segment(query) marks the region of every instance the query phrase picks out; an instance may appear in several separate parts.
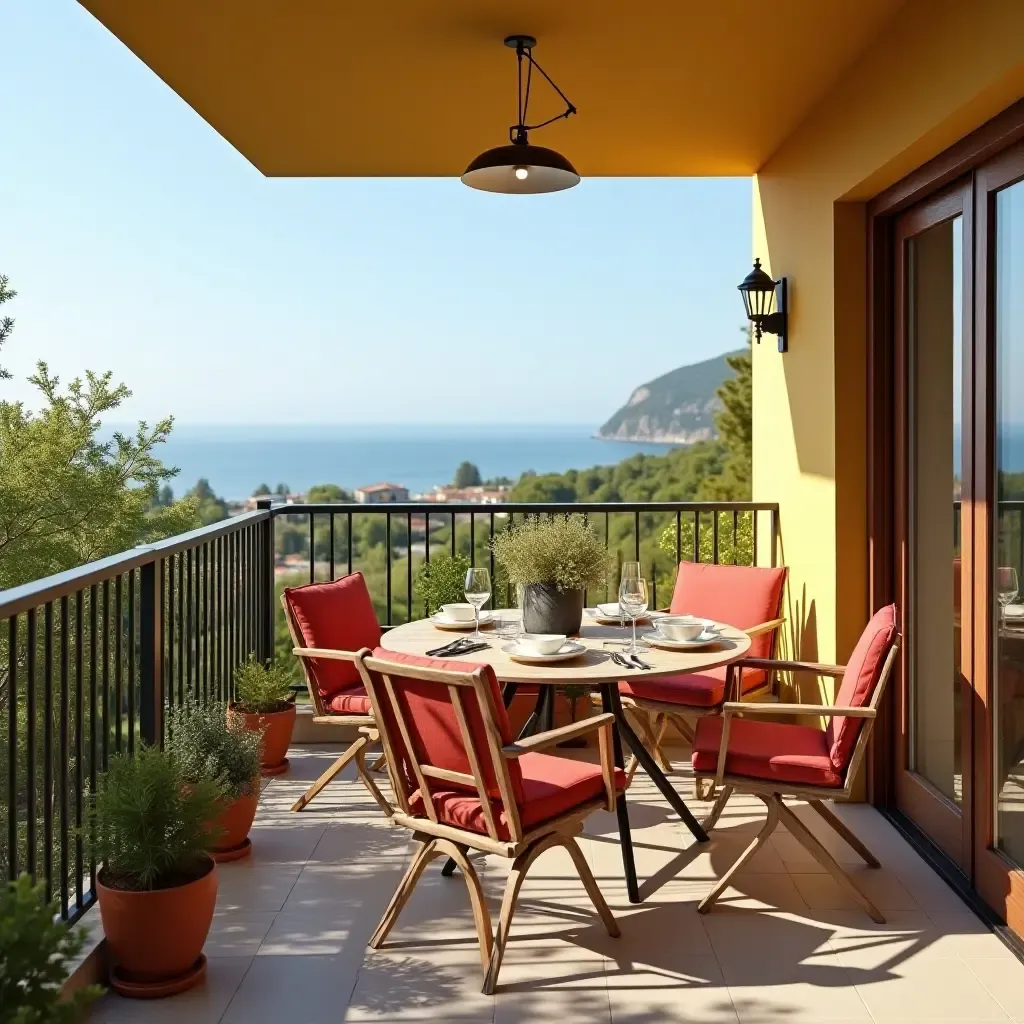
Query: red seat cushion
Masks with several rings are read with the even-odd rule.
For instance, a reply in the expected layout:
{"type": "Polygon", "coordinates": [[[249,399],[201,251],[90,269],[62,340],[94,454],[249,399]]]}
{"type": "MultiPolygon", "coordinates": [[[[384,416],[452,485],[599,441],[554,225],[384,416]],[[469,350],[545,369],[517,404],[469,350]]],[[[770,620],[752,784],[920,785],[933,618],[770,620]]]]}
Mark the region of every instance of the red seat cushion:
{"type": "MultiPolygon", "coordinates": [[[[752,719],[732,718],[725,771],[729,773],[783,784],[842,787],[843,777],[836,772],[831,761],[825,733],[817,728],[796,724],[784,724],[752,719]]],[[[698,719],[692,754],[694,772],[713,776],[716,772],[723,718],[708,716],[698,719]]]]}
{"type": "Polygon", "coordinates": [[[332,696],[327,705],[328,710],[337,714],[358,715],[370,715],[372,711],[371,703],[364,686],[362,684],[340,691],[332,696]]]}
{"type": "MultiPolygon", "coordinates": [[[[520,821],[524,832],[604,795],[604,783],[599,765],[541,753],[528,753],[518,759],[522,777],[523,799],[519,806],[520,821]]],[[[461,789],[432,787],[431,792],[436,812],[442,822],[487,836],[487,825],[478,796],[461,789]]],[[[502,804],[492,800],[492,809],[499,838],[505,841],[510,839],[507,819],[502,804]]],[[[416,790],[411,796],[410,807],[414,815],[427,816],[420,792],[416,790]]],[[[623,769],[616,769],[616,787],[620,792],[625,788],[626,778],[623,769]]]]}
{"type": "MultiPolygon", "coordinates": [[[[787,571],[785,567],[767,568],[680,562],[670,608],[673,614],[689,614],[725,623],[744,630],[778,618],[781,611],[783,590],[787,571]]],[[[770,632],[752,640],[747,656],[763,658],[771,656],[774,635],[770,632]]]]}
{"type": "MultiPolygon", "coordinates": [[[[714,707],[724,700],[727,666],[721,666],[698,673],[659,677],[646,682],[641,675],[619,683],[620,693],[625,696],[693,707],[714,707]]],[[[742,673],[743,694],[764,684],[766,676],[765,671],[749,669],[742,673]]]]}
{"type": "MultiPolygon", "coordinates": [[[[892,604],[880,609],[875,613],[862,634],[848,662],[834,703],[834,707],[861,707],[868,704],[879,682],[884,661],[897,635],[896,606],[892,604]]],[[[863,720],[838,716],[830,719],[825,733],[832,763],[837,772],[844,773],[849,763],[863,720]]]]}
{"type": "MultiPolygon", "coordinates": [[[[381,631],[362,573],[356,572],[332,582],[285,589],[284,594],[298,629],[302,644],[307,647],[349,651],[357,651],[363,648],[374,649],[380,643],[381,631]]],[[[361,678],[355,664],[346,661],[310,659],[306,666],[321,696],[326,699],[361,682],[361,678]]]]}

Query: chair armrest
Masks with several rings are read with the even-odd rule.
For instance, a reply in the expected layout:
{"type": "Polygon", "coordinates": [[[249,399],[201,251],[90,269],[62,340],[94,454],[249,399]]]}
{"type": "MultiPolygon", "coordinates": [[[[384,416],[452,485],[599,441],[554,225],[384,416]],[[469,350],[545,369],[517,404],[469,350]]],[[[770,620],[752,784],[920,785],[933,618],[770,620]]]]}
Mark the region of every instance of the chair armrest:
{"type": "Polygon", "coordinates": [[[355,652],[333,649],[307,648],[294,647],[293,654],[301,658],[346,661],[354,664],[360,660],[360,652],[355,652]]]}
{"type": "Polygon", "coordinates": [[[838,678],[844,674],[847,666],[820,663],[756,658],[744,658],[734,664],[746,668],[756,668],[781,671],[803,671],[838,678]]]}
{"type": "Polygon", "coordinates": [[[780,617],[744,630],[749,639],[753,639],[776,630],[785,624],[785,617],[780,617]]]}
{"type": "Polygon", "coordinates": [[[788,715],[811,715],[823,717],[850,717],[866,719],[874,719],[877,715],[876,709],[869,707],[841,707],[810,704],[788,704],[741,702],[725,702],[722,707],[723,716],[736,714],[771,715],[775,714],[788,715]]]}
{"type": "Polygon", "coordinates": [[[614,721],[614,716],[610,713],[603,713],[586,719],[524,738],[502,748],[502,752],[507,759],[515,759],[527,753],[545,750],[566,741],[596,730],[604,726],[610,726],[614,721]]]}

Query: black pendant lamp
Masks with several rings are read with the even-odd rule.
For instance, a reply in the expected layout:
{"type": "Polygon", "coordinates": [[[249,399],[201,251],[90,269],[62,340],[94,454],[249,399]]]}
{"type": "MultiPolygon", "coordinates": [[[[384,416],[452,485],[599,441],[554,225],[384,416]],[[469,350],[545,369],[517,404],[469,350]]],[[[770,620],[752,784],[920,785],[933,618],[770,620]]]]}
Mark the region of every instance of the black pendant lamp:
{"type": "Polygon", "coordinates": [[[531,144],[528,140],[528,133],[576,113],[576,107],[572,104],[533,58],[532,52],[536,39],[526,35],[512,35],[504,40],[505,45],[516,50],[518,66],[518,88],[517,123],[509,129],[510,144],[487,150],[472,161],[460,178],[465,185],[485,191],[509,194],[533,194],[559,191],[579,184],[580,176],[568,159],[555,150],[531,144]],[[532,72],[535,67],[566,104],[566,109],[560,114],[534,125],[527,124],[527,118],[532,72]],[[526,75],[524,83],[524,58],[526,62],[526,75]]]}

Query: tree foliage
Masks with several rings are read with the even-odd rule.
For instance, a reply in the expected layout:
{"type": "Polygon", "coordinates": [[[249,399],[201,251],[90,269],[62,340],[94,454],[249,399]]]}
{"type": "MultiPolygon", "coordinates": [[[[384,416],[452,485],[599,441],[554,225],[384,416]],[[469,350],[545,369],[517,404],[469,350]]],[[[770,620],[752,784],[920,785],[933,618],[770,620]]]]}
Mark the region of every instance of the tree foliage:
{"type": "Polygon", "coordinates": [[[227,518],[229,514],[226,501],[215,493],[206,478],[200,478],[195,486],[186,493],[186,499],[190,500],[194,506],[199,523],[204,526],[213,524],[227,518]]]}
{"type": "Polygon", "coordinates": [[[477,466],[471,462],[467,461],[462,461],[457,468],[455,474],[453,481],[453,486],[459,488],[473,487],[482,485],[482,480],[480,472],[477,466]]]}

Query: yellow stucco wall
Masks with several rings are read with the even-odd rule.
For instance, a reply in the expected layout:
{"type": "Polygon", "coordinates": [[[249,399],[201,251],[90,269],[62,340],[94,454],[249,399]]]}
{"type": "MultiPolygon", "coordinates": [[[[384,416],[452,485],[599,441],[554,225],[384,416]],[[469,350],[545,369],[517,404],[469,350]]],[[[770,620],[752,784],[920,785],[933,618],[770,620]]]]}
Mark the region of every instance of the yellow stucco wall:
{"type": "Polygon", "coordinates": [[[846,659],[863,626],[867,609],[866,465],[866,201],[1024,95],[1024,0],[908,0],[833,90],[767,162],[754,179],[753,245],[770,273],[790,279],[790,351],[781,356],[769,335],[754,352],[754,498],[780,502],[782,557],[792,570],[787,605],[789,650],[797,656],[828,661],[846,659]]]}

